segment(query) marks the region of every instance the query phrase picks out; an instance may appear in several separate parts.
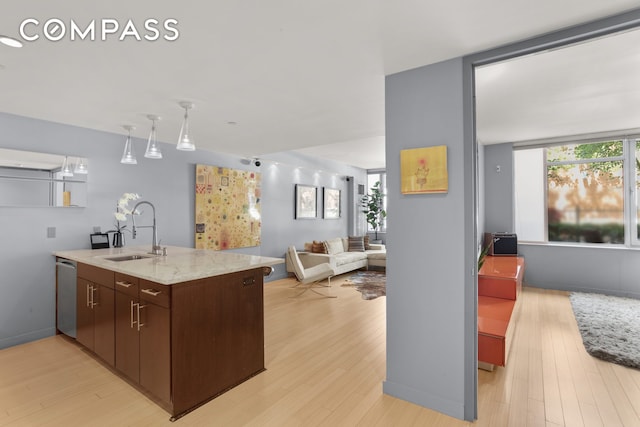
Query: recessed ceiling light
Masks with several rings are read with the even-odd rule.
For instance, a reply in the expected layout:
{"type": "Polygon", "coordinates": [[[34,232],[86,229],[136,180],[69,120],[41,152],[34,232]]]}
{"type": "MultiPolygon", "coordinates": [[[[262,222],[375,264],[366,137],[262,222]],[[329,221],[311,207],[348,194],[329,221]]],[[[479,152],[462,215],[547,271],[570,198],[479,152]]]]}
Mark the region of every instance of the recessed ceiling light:
{"type": "Polygon", "coordinates": [[[19,48],[23,46],[22,42],[17,39],[8,36],[0,35],[0,43],[1,43],[8,46],[16,48],[19,48]]]}
{"type": "Polygon", "coordinates": [[[227,124],[230,125],[235,125],[238,123],[234,121],[227,121],[227,124]]]}

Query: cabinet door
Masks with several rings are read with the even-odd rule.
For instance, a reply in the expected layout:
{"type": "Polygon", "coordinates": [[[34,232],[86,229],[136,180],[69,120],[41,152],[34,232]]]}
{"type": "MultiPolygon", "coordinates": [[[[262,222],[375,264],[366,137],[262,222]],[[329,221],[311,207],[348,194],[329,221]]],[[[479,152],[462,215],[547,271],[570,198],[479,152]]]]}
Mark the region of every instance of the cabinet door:
{"type": "Polygon", "coordinates": [[[94,349],[94,321],[93,310],[90,303],[91,294],[90,296],[92,283],[87,280],[79,277],[77,281],[76,304],[76,340],[87,348],[93,351],[94,349]]]}
{"type": "Polygon", "coordinates": [[[114,290],[101,285],[94,285],[94,302],[93,306],[94,316],[94,352],[112,367],[114,364],[114,294],[114,290]]]}
{"type": "Polygon", "coordinates": [[[137,319],[137,306],[133,305],[137,302],[137,298],[134,298],[122,292],[115,292],[115,365],[118,370],[137,383],[139,380],[139,336],[136,323],[132,325],[132,321],[137,319]]]}
{"type": "Polygon", "coordinates": [[[218,308],[225,314],[221,320],[224,325],[219,332],[218,342],[223,349],[217,349],[222,357],[219,361],[226,371],[233,372],[236,378],[245,378],[255,373],[257,369],[264,368],[264,326],[263,303],[263,284],[261,270],[253,270],[228,275],[227,281],[223,286],[223,296],[224,306],[218,308]]]}
{"type": "Polygon", "coordinates": [[[170,310],[148,302],[141,302],[141,319],[142,325],[140,331],[140,384],[154,395],[167,403],[171,403],[171,385],[170,346],[170,310]]]}

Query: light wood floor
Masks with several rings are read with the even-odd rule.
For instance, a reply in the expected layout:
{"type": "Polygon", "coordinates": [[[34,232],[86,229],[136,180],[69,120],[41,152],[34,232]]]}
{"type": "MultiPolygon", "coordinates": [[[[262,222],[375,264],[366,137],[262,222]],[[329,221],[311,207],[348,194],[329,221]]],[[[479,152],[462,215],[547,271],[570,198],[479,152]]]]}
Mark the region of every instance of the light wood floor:
{"type": "Polygon", "coordinates": [[[288,298],[296,292],[289,288],[294,282],[288,279],[266,284],[265,292],[266,371],[214,400],[174,423],[168,421],[169,415],[95,361],[67,339],[57,336],[0,351],[0,425],[39,426],[182,426],[460,426],[640,426],[640,372],[591,358],[584,351],[566,293],[525,287],[522,297],[522,309],[508,365],[493,372],[479,371],[479,419],[473,425],[382,394],[381,384],[385,376],[385,297],[365,302],[354,289],[339,286],[340,280],[333,280],[336,299],[323,299],[308,293],[297,299],[288,298]]]}

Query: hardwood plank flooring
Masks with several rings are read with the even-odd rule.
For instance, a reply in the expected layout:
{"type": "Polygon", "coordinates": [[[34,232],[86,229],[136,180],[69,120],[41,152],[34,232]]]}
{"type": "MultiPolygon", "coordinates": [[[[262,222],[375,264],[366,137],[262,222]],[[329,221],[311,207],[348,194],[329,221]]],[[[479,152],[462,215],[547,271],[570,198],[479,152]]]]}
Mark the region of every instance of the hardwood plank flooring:
{"type": "Polygon", "coordinates": [[[529,426],[533,427],[572,426],[640,426],[640,371],[615,365],[592,358],[585,352],[566,293],[526,287],[522,291],[521,312],[507,366],[491,372],[479,371],[479,419],[474,423],[467,423],[419,406],[382,394],[382,382],[385,376],[385,297],[365,302],[353,288],[341,287],[344,277],[333,279],[331,291],[338,299],[324,299],[310,292],[294,299],[293,279],[278,280],[265,285],[265,359],[267,370],[173,423],[169,422],[169,415],[97,362],[72,341],[62,336],[52,337],[0,351],[0,426],[300,426],[529,426]]]}

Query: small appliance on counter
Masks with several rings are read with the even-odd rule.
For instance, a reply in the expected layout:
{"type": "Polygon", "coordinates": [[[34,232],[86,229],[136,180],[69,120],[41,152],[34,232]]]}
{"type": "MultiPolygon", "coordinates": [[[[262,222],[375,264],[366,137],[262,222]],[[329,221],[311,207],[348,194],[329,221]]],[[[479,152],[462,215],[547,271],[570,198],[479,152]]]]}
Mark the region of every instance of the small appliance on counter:
{"type": "Polygon", "coordinates": [[[94,249],[98,249],[109,248],[109,237],[107,233],[92,233],[91,235],[90,233],[91,248],[94,249]]]}

